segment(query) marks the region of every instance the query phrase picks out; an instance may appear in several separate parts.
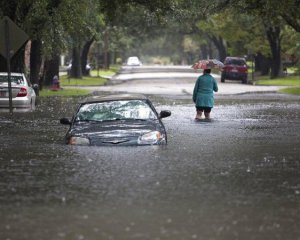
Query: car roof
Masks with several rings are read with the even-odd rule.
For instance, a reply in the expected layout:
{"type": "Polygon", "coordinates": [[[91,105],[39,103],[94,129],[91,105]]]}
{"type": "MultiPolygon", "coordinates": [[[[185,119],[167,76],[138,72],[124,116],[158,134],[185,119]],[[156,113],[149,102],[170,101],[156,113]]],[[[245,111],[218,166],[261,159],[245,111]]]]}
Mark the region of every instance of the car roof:
{"type": "MultiPolygon", "coordinates": [[[[11,72],[11,75],[16,76],[22,76],[25,74],[21,73],[11,72]]],[[[9,74],[6,72],[0,72],[0,75],[6,76],[9,74]]]]}
{"type": "Polygon", "coordinates": [[[132,57],[128,57],[128,59],[138,59],[138,57],[136,56],[130,56],[132,57]]]}
{"type": "Polygon", "coordinates": [[[140,94],[113,94],[115,95],[99,96],[92,96],[87,98],[82,101],[81,100],[81,104],[90,103],[100,102],[113,101],[130,100],[145,100],[149,99],[144,95],[140,94]]]}
{"type": "Polygon", "coordinates": [[[232,59],[241,60],[245,60],[245,58],[241,57],[226,57],[226,59],[232,59]]]}

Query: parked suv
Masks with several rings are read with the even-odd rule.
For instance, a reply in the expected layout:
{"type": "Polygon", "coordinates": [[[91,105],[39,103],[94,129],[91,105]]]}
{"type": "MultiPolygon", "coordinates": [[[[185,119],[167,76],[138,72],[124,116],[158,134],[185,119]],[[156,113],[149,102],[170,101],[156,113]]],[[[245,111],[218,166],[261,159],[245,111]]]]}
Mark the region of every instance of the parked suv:
{"type": "Polygon", "coordinates": [[[224,62],[224,66],[222,70],[221,78],[221,82],[225,82],[225,79],[234,80],[241,80],[243,84],[244,82],[246,85],[247,81],[248,69],[246,62],[247,61],[243,58],[235,57],[226,57],[225,61],[224,62]]]}

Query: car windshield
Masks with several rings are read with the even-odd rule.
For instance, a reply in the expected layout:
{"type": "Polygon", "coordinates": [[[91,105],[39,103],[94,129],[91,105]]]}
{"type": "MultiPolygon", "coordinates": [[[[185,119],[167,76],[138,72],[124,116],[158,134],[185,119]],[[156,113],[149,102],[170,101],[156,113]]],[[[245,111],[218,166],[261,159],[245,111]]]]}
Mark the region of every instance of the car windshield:
{"type": "Polygon", "coordinates": [[[139,100],[130,100],[128,101],[113,101],[92,103],[84,104],[79,110],[75,118],[75,121],[107,121],[129,119],[138,119],[142,120],[153,119],[157,119],[156,115],[150,107],[145,101],[139,100]]]}
{"type": "MultiPolygon", "coordinates": [[[[10,78],[12,83],[14,83],[20,85],[25,85],[25,83],[23,77],[24,76],[11,76],[10,78]]],[[[0,83],[7,83],[8,81],[8,76],[6,75],[0,75],[0,83]]]]}
{"type": "Polygon", "coordinates": [[[240,59],[227,59],[225,62],[225,64],[230,64],[235,65],[242,66],[246,64],[244,60],[240,59]]]}

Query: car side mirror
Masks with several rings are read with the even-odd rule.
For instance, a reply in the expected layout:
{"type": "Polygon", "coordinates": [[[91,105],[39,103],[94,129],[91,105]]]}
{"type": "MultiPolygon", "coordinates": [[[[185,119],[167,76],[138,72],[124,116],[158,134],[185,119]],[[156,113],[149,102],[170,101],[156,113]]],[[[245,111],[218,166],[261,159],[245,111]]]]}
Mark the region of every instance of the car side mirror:
{"type": "Polygon", "coordinates": [[[71,125],[71,121],[67,118],[61,118],[60,121],[61,124],[67,125],[71,125]]]}
{"type": "Polygon", "coordinates": [[[162,112],[161,110],[159,117],[161,118],[165,118],[171,116],[171,111],[167,110],[163,110],[162,112]]]}

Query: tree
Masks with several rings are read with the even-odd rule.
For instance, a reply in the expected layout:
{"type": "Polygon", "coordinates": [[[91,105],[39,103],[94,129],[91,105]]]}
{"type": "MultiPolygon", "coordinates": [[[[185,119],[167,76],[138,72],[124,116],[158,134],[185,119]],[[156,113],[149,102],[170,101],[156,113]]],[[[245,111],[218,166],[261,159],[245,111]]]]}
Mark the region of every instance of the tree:
{"type": "Polygon", "coordinates": [[[274,5],[279,4],[279,1],[263,0],[249,0],[251,1],[245,0],[240,1],[234,0],[227,0],[225,7],[230,8],[236,11],[236,14],[238,14],[242,11],[252,16],[254,16],[262,22],[265,29],[265,33],[268,40],[271,53],[271,77],[274,78],[278,77],[280,75],[281,63],[281,34],[280,34],[282,26],[282,20],[277,16],[279,7],[274,5]]]}

